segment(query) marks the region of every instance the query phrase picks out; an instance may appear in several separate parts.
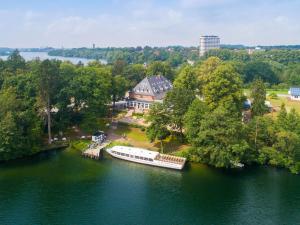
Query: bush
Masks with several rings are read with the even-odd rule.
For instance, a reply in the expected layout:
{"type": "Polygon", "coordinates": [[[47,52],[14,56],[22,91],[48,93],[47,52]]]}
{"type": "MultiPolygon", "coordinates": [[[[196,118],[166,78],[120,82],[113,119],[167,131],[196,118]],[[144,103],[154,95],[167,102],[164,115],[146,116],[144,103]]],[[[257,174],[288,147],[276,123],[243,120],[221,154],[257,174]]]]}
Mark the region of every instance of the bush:
{"type": "Polygon", "coordinates": [[[269,97],[272,99],[278,99],[278,97],[276,93],[273,92],[269,94],[269,97]]]}

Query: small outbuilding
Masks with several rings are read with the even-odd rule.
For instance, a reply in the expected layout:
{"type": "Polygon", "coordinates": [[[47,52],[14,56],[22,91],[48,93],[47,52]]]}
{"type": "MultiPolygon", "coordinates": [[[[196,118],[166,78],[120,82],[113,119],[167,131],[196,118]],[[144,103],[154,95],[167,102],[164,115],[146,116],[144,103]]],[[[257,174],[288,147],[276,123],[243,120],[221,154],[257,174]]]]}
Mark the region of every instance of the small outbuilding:
{"type": "Polygon", "coordinates": [[[99,131],[95,132],[92,136],[92,141],[97,143],[101,143],[105,141],[106,137],[105,133],[102,131],[99,131]]]}
{"type": "Polygon", "coordinates": [[[291,87],[289,90],[290,99],[293,100],[300,101],[300,87],[291,87]]]}

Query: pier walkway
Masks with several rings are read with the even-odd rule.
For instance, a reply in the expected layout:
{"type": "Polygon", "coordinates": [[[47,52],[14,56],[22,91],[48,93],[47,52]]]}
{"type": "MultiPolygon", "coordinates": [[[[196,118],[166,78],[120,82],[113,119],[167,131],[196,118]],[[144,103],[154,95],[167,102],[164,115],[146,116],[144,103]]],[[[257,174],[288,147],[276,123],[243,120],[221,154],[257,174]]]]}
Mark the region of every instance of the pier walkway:
{"type": "Polygon", "coordinates": [[[106,141],[101,144],[93,144],[81,154],[85,157],[86,157],[94,159],[100,159],[101,157],[101,150],[102,150],[110,144],[110,141],[106,141]]]}

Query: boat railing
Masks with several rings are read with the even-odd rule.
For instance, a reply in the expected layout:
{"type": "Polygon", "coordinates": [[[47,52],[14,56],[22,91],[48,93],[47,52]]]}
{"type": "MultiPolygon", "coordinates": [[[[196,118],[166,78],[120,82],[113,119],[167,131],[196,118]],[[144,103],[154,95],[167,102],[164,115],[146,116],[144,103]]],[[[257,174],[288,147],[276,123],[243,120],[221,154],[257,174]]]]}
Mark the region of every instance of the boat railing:
{"type": "Polygon", "coordinates": [[[162,154],[158,154],[155,158],[155,160],[165,162],[173,163],[177,164],[181,164],[185,163],[185,161],[186,159],[182,157],[179,157],[170,155],[162,154]]]}

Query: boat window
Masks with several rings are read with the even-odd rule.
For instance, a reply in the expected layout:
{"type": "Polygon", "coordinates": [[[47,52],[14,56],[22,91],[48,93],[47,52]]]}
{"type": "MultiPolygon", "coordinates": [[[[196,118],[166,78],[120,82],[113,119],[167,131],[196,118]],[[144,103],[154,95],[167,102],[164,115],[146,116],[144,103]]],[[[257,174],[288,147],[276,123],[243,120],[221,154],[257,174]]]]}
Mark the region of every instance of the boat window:
{"type": "Polygon", "coordinates": [[[153,159],[149,159],[149,161],[153,161],[153,159]]]}
{"type": "Polygon", "coordinates": [[[135,156],[131,155],[129,156],[132,158],[135,156]]]}
{"type": "Polygon", "coordinates": [[[126,157],[129,157],[129,154],[125,154],[126,157]]]}
{"type": "Polygon", "coordinates": [[[135,156],[136,159],[139,159],[139,156],[135,156]]]}
{"type": "Polygon", "coordinates": [[[125,156],[125,154],[123,153],[120,154],[123,156],[125,156]]]}

